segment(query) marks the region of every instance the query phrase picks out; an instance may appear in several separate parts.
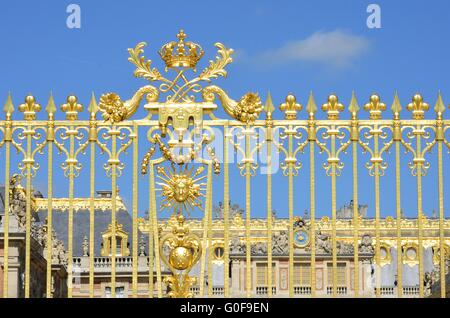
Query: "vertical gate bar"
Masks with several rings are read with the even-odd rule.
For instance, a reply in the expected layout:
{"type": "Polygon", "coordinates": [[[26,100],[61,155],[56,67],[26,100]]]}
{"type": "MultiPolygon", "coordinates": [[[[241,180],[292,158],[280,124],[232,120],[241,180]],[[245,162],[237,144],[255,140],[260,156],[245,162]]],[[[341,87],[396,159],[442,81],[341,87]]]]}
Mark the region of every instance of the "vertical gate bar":
{"type": "Polygon", "coordinates": [[[98,110],[98,106],[95,99],[94,93],[92,93],[91,98],[88,109],[90,113],[89,130],[90,158],[90,185],[89,208],[89,297],[94,299],[94,258],[95,250],[94,246],[95,232],[95,159],[96,155],[97,131],[97,127],[96,114],[98,110]]]}
{"type": "MultiPolygon", "coordinates": [[[[332,208],[332,295],[334,299],[337,295],[337,257],[336,222],[336,163],[332,161],[331,166],[331,176],[332,208]]],[[[333,124],[331,128],[333,130],[333,134],[331,134],[331,154],[333,159],[337,158],[336,157],[336,137],[335,132],[336,128],[333,124]]]]}
{"type": "Polygon", "coordinates": [[[26,245],[25,276],[25,298],[30,298],[30,284],[31,262],[31,217],[32,219],[31,210],[31,161],[32,153],[32,136],[34,132],[31,125],[28,125],[26,135],[27,142],[26,159],[26,245]]]}
{"type": "Polygon", "coordinates": [[[229,234],[230,229],[229,224],[229,171],[228,158],[229,136],[228,125],[224,125],[224,153],[223,157],[224,175],[224,294],[226,298],[230,297],[229,288],[229,234]]]}
{"type": "MultiPolygon", "coordinates": [[[[422,163],[418,163],[417,168],[417,204],[418,216],[417,220],[418,226],[418,249],[419,271],[419,297],[422,298],[424,297],[424,280],[423,257],[423,246],[422,219],[423,215],[422,206],[422,163]]],[[[421,139],[420,135],[416,135],[416,151],[417,157],[422,159],[421,156],[422,149],[421,148],[421,139]]],[[[421,125],[417,123],[417,130],[421,130],[421,125]]]]}
{"type": "Polygon", "coordinates": [[[51,128],[53,132],[53,123],[49,122],[49,127],[47,133],[47,143],[48,151],[47,158],[48,166],[47,173],[48,171],[47,178],[48,182],[47,201],[48,208],[47,213],[47,253],[46,257],[47,261],[46,276],[46,298],[52,298],[52,250],[53,244],[52,240],[53,222],[53,191],[52,187],[53,183],[53,140],[49,138],[50,130],[51,128]]]}
{"type": "MultiPolygon", "coordinates": [[[[199,286],[199,295],[202,297],[206,296],[205,295],[205,279],[206,259],[206,255],[208,240],[208,232],[209,216],[208,210],[206,204],[205,205],[203,223],[202,243],[203,251],[201,257],[200,273],[199,286]]],[[[208,196],[206,196],[206,201],[208,201],[208,196]]]]}
{"type": "MultiPolygon", "coordinates": [[[[152,204],[152,196],[150,191],[149,200],[149,208],[148,221],[149,225],[148,236],[149,243],[148,244],[149,265],[149,269],[148,292],[148,297],[153,299],[154,295],[154,256],[155,252],[154,245],[153,219],[152,204]]],[[[152,182],[151,181],[152,174],[150,172],[149,177],[149,186],[152,182]]],[[[158,249],[158,247],[155,248],[158,249]]]]}
{"type": "Polygon", "coordinates": [[[309,115],[308,122],[308,137],[310,156],[310,235],[311,257],[310,264],[311,272],[310,270],[311,279],[310,277],[311,285],[311,297],[316,298],[316,286],[317,282],[316,273],[316,217],[315,213],[316,207],[315,196],[316,198],[315,188],[316,186],[315,181],[315,150],[316,136],[315,117],[315,113],[317,110],[312,91],[310,94],[307,105],[306,109],[309,115]]]}
{"type": "Polygon", "coordinates": [[[289,168],[288,173],[288,202],[289,224],[289,285],[289,296],[291,299],[294,295],[294,285],[293,287],[294,279],[294,233],[293,228],[294,218],[294,214],[293,210],[294,206],[293,197],[293,167],[295,163],[291,161],[293,161],[293,129],[292,125],[289,125],[288,146],[288,155],[290,161],[288,165],[289,168]]]}
{"type": "Polygon", "coordinates": [[[95,141],[91,140],[90,145],[90,197],[89,201],[90,205],[89,212],[89,297],[92,298],[94,297],[94,255],[95,251],[94,247],[95,231],[95,155],[96,157],[95,141]]]}
{"type": "Polygon", "coordinates": [[[397,297],[399,298],[403,297],[403,276],[402,253],[402,240],[401,242],[402,231],[401,224],[402,220],[401,197],[401,157],[400,148],[402,140],[402,135],[400,118],[399,114],[401,109],[397,94],[395,94],[392,109],[394,117],[393,124],[393,141],[395,144],[395,174],[396,218],[396,241],[397,263],[396,265],[397,269],[397,297]]]}
{"type": "Polygon", "coordinates": [[[358,145],[360,138],[360,134],[358,120],[358,116],[359,106],[356,99],[355,93],[353,91],[351,101],[348,109],[351,113],[351,120],[350,141],[352,145],[352,161],[353,197],[353,235],[354,265],[354,273],[353,282],[354,298],[358,298],[360,291],[360,285],[359,246],[359,213],[358,190],[358,145]]]}
{"type": "Polygon", "coordinates": [[[68,298],[72,298],[73,290],[73,225],[74,203],[74,150],[74,135],[76,132],[72,124],[69,128],[70,132],[69,139],[69,158],[68,162],[69,174],[69,192],[68,223],[68,298]]]}
{"type": "Polygon", "coordinates": [[[357,298],[359,297],[359,248],[358,244],[359,236],[359,216],[358,185],[358,139],[359,135],[352,137],[352,147],[353,163],[352,161],[353,169],[353,216],[354,236],[353,240],[354,246],[354,297],[357,298]]]}
{"type": "Polygon", "coordinates": [[[272,245],[272,217],[273,219],[272,210],[272,123],[268,120],[272,118],[269,112],[267,115],[268,121],[266,131],[267,151],[267,245],[268,261],[267,259],[268,267],[268,297],[272,298],[273,295],[272,290],[273,283],[272,278],[272,252],[273,254],[272,245]]]}
{"type": "MultiPolygon", "coordinates": [[[[138,295],[138,230],[138,167],[138,127],[135,121],[133,127],[134,132],[132,137],[133,139],[133,161],[132,192],[133,190],[132,199],[132,229],[133,243],[132,250],[133,248],[132,263],[132,295],[135,299],[138,295]]],[[[150,274],[149,276],[149,283],[150,281],[150,274]]]]}
{"type": "Polygon", "coordinates": [[[4,263],[3,292],[3,297],[8,299],[9,293],[9,276],[9,231],[10,197],[10,153],[12,137],[11,118],[11,113],[7,111],[6,118],[4,139],[5,143],[5,191],[4,212],[4,253],[3,257],[4,259],[4,263]]]}
{"type": "Polygon", "coordinates": [[[310,234],[311,256],[311,291],[311,295],[313,298],[316,297],[316,254],[315,241],[316,235],[315,211],[315,143],[314,139],[309,141],[310,149],[310,234]]]}
{"type": "Polygon", "coordinates": [[[116,253],[117,249],[116,234],[116,209],[117,187],[117,166],[116,162],[117,158],[117,137],[116,133],[120,133],[119,132],[114,124],[110,131],[111,136],[112,140],[112,145],[111,156],[113,160],[111,167],[112,196],[111,219],[111,236],[111,244],[110,248],[111,254],[111,297],[114,298],[116,297],[115,286],[116,288],[116,253]]]}
{"type": "MultiPolygon", "coordinates": [[[[152,225],[153,239],[155,259],[156,270],[157,278],[157,290],[158,298],[162,298],[162,287],[161,268],[161,264],[159,248],[159,235],[157,217],[156,198],[154,178],[154,163],[150,161],[149,167],[150,173],[149,178],[150,176],[150,196],[151,200],[150,215],[152,219],[152,225]]],[[[153,274],[153,268],[152,271],[153,274]]]]}
{"type": "Polygon", "coordinates": [[[402,253],[402,243],[401,239],[402,233],[401,223],[402,221],[401,198],[401,177],[400,162],[401,158],[400,149],[401,140],[395,140],[396,166],[396,202],[396,211],[397,225],[396,229],[397,243],[397,289],[397,293],[399,298],[403,297],[403,276],[402,253]]]}
{"type": "Polygon", "coordinates": [[[206,199],[207,201],[205,205],[205,213],[208,213],[209,217],[208,218],[207,226],[208,248],[208,296],[210,299],[213,295],[213,282],[212,275],[213,277],[212,262],[213,247],[212,244],[212,163],[208,163],[208,169],[207,175],[208,175],[206,199]]]}
{"type": "MultiPolygon", "coordinates": [[[[380,240],[380,178],[379,163],[375,162],[374,178],[375,188],[375,227],[376,245],[375,249],[376,261],[376,269],[375,273],[376,283],[376,298],[381,297],[381,269],[380,240]]],[[[374,133],[374,157],[377,158],[379,157],[379,138],[378,133],[374,133]]],[[[373,128],[376,129],[377,127],[373,128]]]]}
{"type": "Polygon", "coordinates": [[[246,200],[246,218],[245,225],[246,247],[246,297],[250,299],[252,295],[251,268],[251,243],[250,239],[251,231],[250,233],[251,219],[251,191],[250,156],[250,126],[248,125],[246,126],[245,145],[245,155],[246,161],[245,165],[246,171],[245,175],[246,191],[245,202],[246,200]]]}
{"type": "Polygon", "coordinates": [[[440,266],[440,290],[441,298],[446,298],[446,290],[445,267],[445,252],[444,239],[445,241],[444,232],[444,206],[443,175],[442,149],[443,140],[438,140],[437,144],[438,150],[438,189],[439,211],[439,244],[440,258],[439,262],[440,266]]]}

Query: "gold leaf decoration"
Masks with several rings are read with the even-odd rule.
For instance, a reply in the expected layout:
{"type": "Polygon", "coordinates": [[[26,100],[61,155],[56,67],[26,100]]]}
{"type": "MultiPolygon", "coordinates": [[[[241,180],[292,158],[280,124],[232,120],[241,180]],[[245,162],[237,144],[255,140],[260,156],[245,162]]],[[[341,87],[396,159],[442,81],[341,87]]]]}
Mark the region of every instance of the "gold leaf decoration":
{"type": "Polygon", "coordinates": [[[163,80],[163,77],[159,71],[155,68],[151,69],[151,60],[145,61],[145,57],[140,55],[144,52],[143,48],[147,45],[145,42],[139,42],[134,49],[130,48],[128,50],[130,56],[127,60],[136,66],[136,69],[134,73],[135,77],[141,77],[151,81],[163,80]]]}
{"type": "Polygon", "coordinates": [[[233,60],[231,56],[234,52],[233,49],[227,49],[224,45],[220,43],[216,43],[215,45],[218,49],[219,56],[216,56],[216,61],[210,60],[209,66],[205,68],[199,76],[199,79],[204,81],[211,82],[211,78],[217,78],[220,76],[226,77],[227,71],[224,69],[226,65],[230,64],[233,60]]]}

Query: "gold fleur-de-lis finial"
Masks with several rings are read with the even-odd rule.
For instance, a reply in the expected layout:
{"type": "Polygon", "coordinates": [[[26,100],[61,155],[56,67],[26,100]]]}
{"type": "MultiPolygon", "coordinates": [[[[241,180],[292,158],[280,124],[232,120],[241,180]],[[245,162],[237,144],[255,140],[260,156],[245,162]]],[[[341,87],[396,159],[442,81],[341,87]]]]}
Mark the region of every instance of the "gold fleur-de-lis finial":
{"type": "Polygon", "coordinates": [[[343,111],[344,109],[344,105],[340,103],[339,103],[337,95],[333,94],[330,94],[328,98],[328,102],[322,105],[322,110],[326,112],[327,112],[329,121],[330,120],[335,120],[339,118],[339,113],[343,111]]]}
{"type": "Polygon", "coordinates": [[[286,98],[284,103],[279,106],[279,109],[284,112],[285,112],[285,119],[291,120],[295,120],[297,116],[297,112],[302,110],[302,105],[296,102],[296,98],[293,94],[289,94],[286,98]]]}
{"type": "Polygon", "coordinates": [[[67,99],[67,103],[61,106],[61,110],[66,113],[66,119],[69,120],[76,120],[78,117],[78,113],[82,111],[84,107],[80,104],[78,104],[78,100],[76,96],[72,95],[69,95],[67,99]]]}
{"type": "Polygon", "coordinates": [[[370,97],[369,102],[364,105],[364,109],[370,113],[370,119],[376,120],[381,118],[382,111],[384,111],[387,109],[386,104],[381,102],[380,99],[379,95],[373,93],[370,97]]]}
{"type": "Polygon", "coordinates": [[[41,105],[37,103],[35,97],[31,95],[27,95],[25,98],[25,103],[19,105],[19,111],[24,113],[24,119],[28,121],[35,120],[36,116],[36,112],[39,112],[41,109],[41,105]]]}
{"type": "Polygon", "coordinates": [[[429,104],[423,102],[423,98],[422,95],[417,93],[413,96],[412,101],[412,102],[407,105],[407,110],[412,112],[413,116],[414,119],[419,120],[424,118],[424,113],[429,110],[429,104]]]}

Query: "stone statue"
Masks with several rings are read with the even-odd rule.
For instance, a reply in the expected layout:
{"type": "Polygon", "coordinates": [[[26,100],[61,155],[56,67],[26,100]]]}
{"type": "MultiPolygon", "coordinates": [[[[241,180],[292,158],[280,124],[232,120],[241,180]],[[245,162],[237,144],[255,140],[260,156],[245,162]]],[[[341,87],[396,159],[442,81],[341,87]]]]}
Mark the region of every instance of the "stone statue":
{"type": "Polygon", "coordinates": [[[251,254],[254,255],[267,255],[267,244],[264,242],[258,242],[254,244],[252,244],[251,249],[251,254]]]}
{"type": "Polygon", "coordinates": [[[19,226],[21,229],[25,229],[26,219],[26,194],[25,190],[20,183],[21,181],[21,176],[17,174],[14,174],[11,179],[10,182],[10,213],[16,216],[19,222],[19,226]]]}
{"type": "Polygon", "coordinates": [[[245,245],[240,241],[239,237],[234,236],[231,241],[230,244],[230,254],[241,254],[245,252],[245,245]]]}
{"type": "MultiPolygon", "coordinates": [[[[229,210],[229,215],[232,219],[238,215],[242,216],[244,212],[244,210],[237,204],[231,204],[231,201],[228,202],[229,210]]],[[[215,218],[223,219],[224,217],[224,211],[225,207],[223,202],[219,202],[219,206],[214,207],[214,214],[215,218]]]]}
{"type": "Polygon", "coordinates": [[[139,243],[139,256],[144,257],[142,256],[146,256],[145,249],[146,248],[144,238],[142,235],[139,243]]]}
{"type": "Polygon", "coordinates": [[[370,235],[368,234],[364,234],[361,239],[361,243],[359,245],[359,253],[366,254],[374,254],[374,248],[372,244],[372,239],[370,235]]]}
{"type": "Polygon", "coordinates": [[[353,244],[349,243],[341,242],[342,241],[337,241],[337,254],[346,255],[352,255],[354,252],[354,248],[353,244]]]}
{"type": "Polygon", "coordinates": [[[272,244],[273,244],[272,248],[273,254],[287,254],[289,249],[289,243],[288,232],[286,231],[280,231],[280,235],[274,235],[272,239],[272,244]]]}
{"type": "Polygon", "coordinates": [[[323,232],[319,231],[316,236],[316,253],[319,254],[331,254],[332,252],[332,244],[330,239],[330,235],[326,234],[322,234],[322,233],[323,232]]]}
{"type": "Polygon", "coordinates": [[[83,241],[82,245],[83,253],[83,257],[85,257],[89,256],[89,248],[88,237],[86,236],[85,235],[83,241]]]}

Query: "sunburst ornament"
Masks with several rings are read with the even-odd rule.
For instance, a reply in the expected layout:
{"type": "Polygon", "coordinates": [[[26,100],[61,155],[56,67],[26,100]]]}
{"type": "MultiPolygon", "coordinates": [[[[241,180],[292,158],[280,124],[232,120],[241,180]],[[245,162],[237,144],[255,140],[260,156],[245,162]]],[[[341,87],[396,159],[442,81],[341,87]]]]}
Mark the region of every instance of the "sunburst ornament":
{"type": "Polygon", "coordinates": [[[195,208],[202,209],[202,199],[206,194],[206,182],[200,182],[208,176],[205,175],[201,176],[204,170],[203,166],[198,167],[196,170],[193,165],[190,169],[187,164],[179,165],[177,170],[176,165],[172,164],[170,169],[166,169],[166,167],[158,166],[157,171],[159,182],[156,183],[162,188],[157,188],[156,190],[161,192],[161,210],[170,210],[171,208],[173,214],[182,215],[184,210],[188,216],[195,208]]]}

